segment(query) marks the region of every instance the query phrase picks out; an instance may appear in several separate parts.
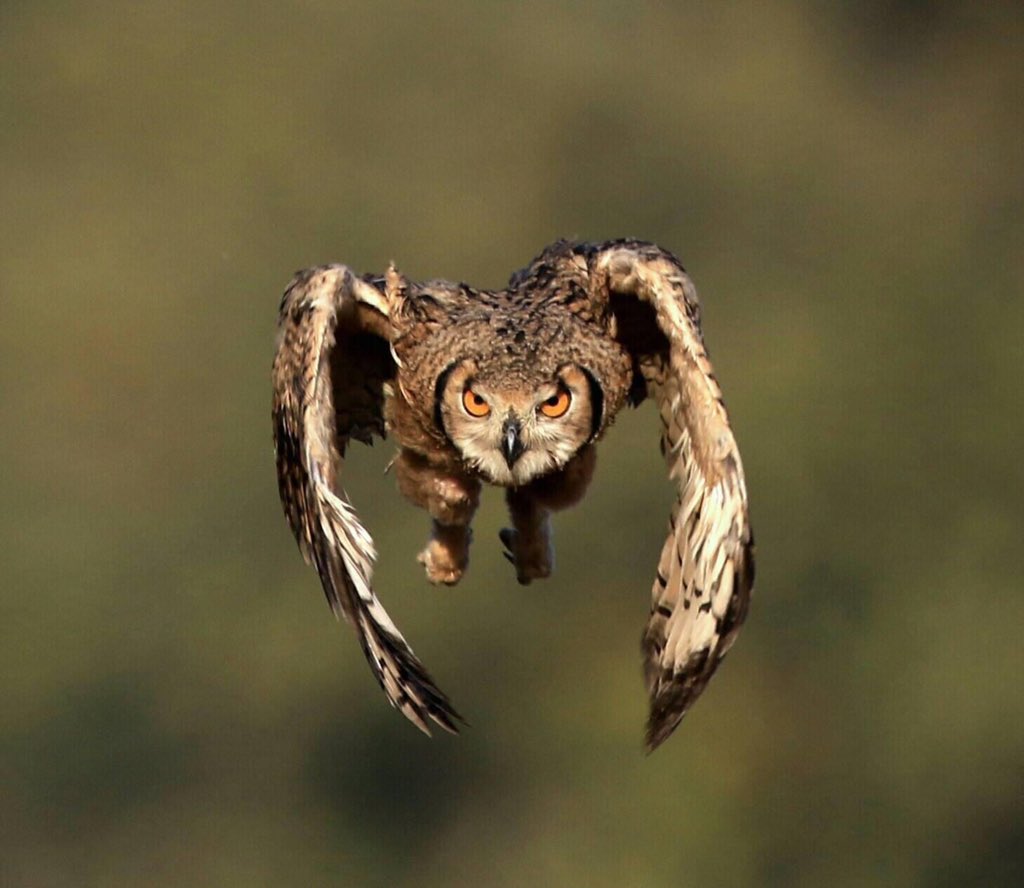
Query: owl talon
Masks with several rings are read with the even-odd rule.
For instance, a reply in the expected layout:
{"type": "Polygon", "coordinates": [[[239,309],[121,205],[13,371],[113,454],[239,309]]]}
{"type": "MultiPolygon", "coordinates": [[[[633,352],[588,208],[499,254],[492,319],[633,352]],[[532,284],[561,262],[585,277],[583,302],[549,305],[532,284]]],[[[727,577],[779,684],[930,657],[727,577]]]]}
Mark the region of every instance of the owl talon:
{"type": "Polygon", "coordinates": [[[457,552],[443,542],[435,538],[430,540],[427,545],[417,556],[417,561],[423,565],[428,581],[436,585],[441,584],[451,586],[457,584],[461,578],[467,565],[468,559],[466,552],[457,552]]]}
{"type": "Polygon", "coordinates": [[[516,569],[518,583],[528,585],[535,579],[542,579],[550,576],[552,569],[553,554],[547,539],[543,537],[524,537],[513,528],[504,528],[499,531],[499,538],[506,549],[502,554],[516,569]]]}

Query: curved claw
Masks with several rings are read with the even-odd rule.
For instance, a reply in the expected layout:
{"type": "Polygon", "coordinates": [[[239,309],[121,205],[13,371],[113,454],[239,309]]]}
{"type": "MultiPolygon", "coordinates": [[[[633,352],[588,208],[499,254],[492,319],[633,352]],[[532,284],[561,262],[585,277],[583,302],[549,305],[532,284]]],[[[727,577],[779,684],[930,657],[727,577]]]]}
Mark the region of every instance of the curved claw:
{"type": "Polygon", "coordinates": [[[517,533],[513,528],[505,528],[499,529],[499,538],[501,542],[505,547],[507,551],[503,553],[510,560],[514,560],[512,554],[513,548],[517,533]]]}
{"type": "Polygon", "coordinates": [[[546,537],[524,537],[514,528],[504,528],[499,531],[499,538],[506,550],[502,554],[516,568],[517,580],[521,585],[528,585],[535,579],[548,577],[551,573],[553,557],[549,542],[546,537]]]}

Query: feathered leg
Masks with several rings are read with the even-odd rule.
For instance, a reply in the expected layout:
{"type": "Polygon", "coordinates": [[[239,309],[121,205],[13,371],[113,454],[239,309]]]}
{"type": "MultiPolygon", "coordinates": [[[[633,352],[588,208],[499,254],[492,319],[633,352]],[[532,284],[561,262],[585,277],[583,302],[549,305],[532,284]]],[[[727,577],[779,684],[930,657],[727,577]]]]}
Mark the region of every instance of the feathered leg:
{"type": "Polygon", "coordinates": [[[472,536],[470,525],[479,503],[481,485],[479,481],[462,474],[444,469],[430,463],[422,455],[410,450],[402,450],[394,464],[400,492],[414,504],[427,510],[433,518],[431,538],[418,556],[430,582],[453,585],[459,581],[467,566],[470,541],[472,536]]]}
{"type": "Polygon", "coordinates": [[[501,529],[499,536],[508,551],[507,556],[516,568],[518,582],[528,584],[534,579],[547,578],[551,573],[554,561],[554,552],[551,540],[550,513],[571,507],[582,499],[592,478],[596,462],[596,449],[587,445],[562,470],[542,477],[525,486],[506,489],[506,498],[513,527],[501,529]]]}

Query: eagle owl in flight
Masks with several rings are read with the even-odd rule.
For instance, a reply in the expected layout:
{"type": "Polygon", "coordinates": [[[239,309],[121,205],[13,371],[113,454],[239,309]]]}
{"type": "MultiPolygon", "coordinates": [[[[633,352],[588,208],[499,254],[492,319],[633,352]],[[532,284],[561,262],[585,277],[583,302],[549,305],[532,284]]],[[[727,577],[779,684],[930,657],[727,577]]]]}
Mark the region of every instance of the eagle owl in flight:
{"type": "Polygon", "coordinates": [[[660,447],[678,492],[655,576],[642,650],[650,710],[645,742],[652,750],[674,730],[732,644],[747,611],[753,583],[753,545],[741,459],[702,339],[696,290],[678,259],[652,243],[619,239],[601,244],[556,242],[511,278],[505,290],[489,291],[443,280],[411,281],[392,267],[383,275],[356,273],[342,264],[319,266],[298,273],[283,296],[273,374],[273,419],[280,498],[303,555],[317,570],[331,608],[352,625],[374,674],[391,703],[427,734],[431,722],[453,733],[461,718],[422,665],[374,593],[371,581],[375,549],[344,490],[345,459],[350,441],[391,434],[400,448],[393,464],[400,492],[431,515],[432,534],[418,558],[432,583],[455,584],[467,567],[472,521],[484,482],[504,487],[512,525],[499,534],[520,584],[547,577],[553,569],[550,514],[580,501],[594,473],[597,442],[623,407],[652,397],[660,413],[660,447]]]}

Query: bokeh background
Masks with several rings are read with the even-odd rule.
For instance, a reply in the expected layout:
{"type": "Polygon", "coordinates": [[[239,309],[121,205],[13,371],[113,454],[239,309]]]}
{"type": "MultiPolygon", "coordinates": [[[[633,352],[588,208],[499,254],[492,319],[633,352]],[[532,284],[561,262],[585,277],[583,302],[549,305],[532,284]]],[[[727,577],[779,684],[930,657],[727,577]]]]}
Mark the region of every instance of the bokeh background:
{"type": "Polygon", "coordinates": [[[1021,586],[1024,273],[1024,16],[1019,5],[895,1],[709,4],[629,3],[59,2],[5,2],[0,13],[0,369],[4,508],[0,514],[0,882],[8,886],[1024,885],[1024,597],[1021,586]],[[559,564],[553,580],[521,589],[499,553],[500,494],[485,498],[471,572],[457,589],[430,588],[414,561],[427,527],[382,475],[391,445],[359,450],[349,490],[383,552],[376,579],[384,601],[472,726],[460,737],[423,738],[385,704],[347,627],[333,621],[313,573],[303,565],[277,504],[269,416],[269,373],[279,295],[295,268],[331,260],[377,271],[393,258],[410,277],[449,277],[494,287],[557,236],[598,240],[628,234],[657,241],[681,255],[704,297],[706,334],[745,459],[759,551],[756,602],[730,658],[672,740],[648,759],[640,753],[644,703],[637,646],[669,504],[650,406],[622,418],[606,439],[592,496],[556,521],[559,564]]]}

